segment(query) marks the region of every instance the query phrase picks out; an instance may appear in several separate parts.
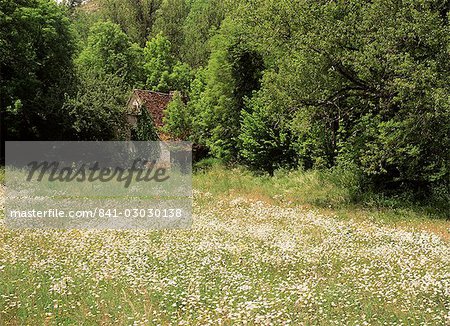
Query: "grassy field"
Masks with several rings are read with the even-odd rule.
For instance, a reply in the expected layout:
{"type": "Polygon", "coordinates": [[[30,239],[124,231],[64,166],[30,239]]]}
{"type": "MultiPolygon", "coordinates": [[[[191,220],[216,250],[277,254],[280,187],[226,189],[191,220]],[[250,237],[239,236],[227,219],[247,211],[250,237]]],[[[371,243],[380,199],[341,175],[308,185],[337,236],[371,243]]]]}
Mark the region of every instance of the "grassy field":
{"type": "Polygon", "coordinates": [[[192,230],[140,231],[80,231],[8,230],[0,220],[0,324],[12,325],[73,324],[170,325],[288,324],[298,325],[448,325],[450,321],[450,244],[445,235],[449,232],[449,223],[444,219],[434,219],[426,210],[401,208],[360,207],[352,206],[344,179],[333,182],[315,172],[283,174],[274,178],[256,177],[241,169],[229,170],[217,167],[197,174],[194,179],[194,224],[192,230]]]}
{"type": "Polygon", "coordinates": [[[243,196],[248,199],[261,200],[270,204],[286,207],[300,207],[306,210],[313,209],[327,216],[345,220],[370,221],[381,226],[399,227],[411,231],[423,230],[434,233],[445,239],[450,241],[450,209],[448,204],[439,206],[434,204],[425,205],[418,205],[401,198],[384,197],[378,194],[359,194],[357,188],[357,181],[352,173],[341,171],[280,171],[274,177],[262,176],[256,177],[250,172],[242,168],[226,169],[220,165],[214,165],[197,174],[194,179],[196,188],[210,192],[215,195],[228,197],[243,196]]]}

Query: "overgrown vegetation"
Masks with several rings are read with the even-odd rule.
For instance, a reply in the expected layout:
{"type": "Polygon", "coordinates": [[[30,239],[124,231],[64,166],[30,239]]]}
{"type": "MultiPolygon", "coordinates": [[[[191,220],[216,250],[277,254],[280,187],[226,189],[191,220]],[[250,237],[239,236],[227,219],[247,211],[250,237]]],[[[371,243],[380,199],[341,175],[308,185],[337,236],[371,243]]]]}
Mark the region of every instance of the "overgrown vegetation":
{"type": "Polygon", "coordinates": [[[278,169],[323,170],[322,174],[334,175],[335,171],[344,171],[358,180],[352,200],[369,200],[375,192],[379,197],[408,198],[412,202],[438,202],[440,207],[450,202],[449,132],[450,118],[450,50],[449,3],[443,0],[354,0],[342,2],[303,0],[284,2],[273,0],[237,1],[193,0],[111,0],[67,1],[59,6],[53,0],[1,0],[0,10],[3,14],[0,27],[0,51],[2,131],[8,129],[7,139],[121,139],[127,134],[123,116],[126,97],[133,88],[181,92],[166,112],[166,132],[206,147],[212,156],[226,162],[243,164],[254,170],[274,174],[278,169]]]}
{"type": "Polygon", "coordinates": [[[439,233],[450,237],[448,223],[444,221],[448,216],[447,203],[441,202],[416,202],[414,198],[405,194],[394,196],[384,196],[378,193],[362,192],[360,184],[360,176],[353,171],[340,168],[321,170],[312,169],[304,171],[300,170],[278,170],[272,177],[268,175],[257,175],[253,172],[242,167],[227,168],[217,161],[213,160],[205,160],[196,164],[195,169],[194,185],[196,189],[210,192],[217,196],[233,197],[242,196],[252,199],[256,199],[283,206],[299,206],[307,209],[316,208],[326,213],[347,219],[350,218],[367,219],[390,224],[412,222],[411,227],[426,221],[434,220],[434,227],[440,230],[439,233]]]}

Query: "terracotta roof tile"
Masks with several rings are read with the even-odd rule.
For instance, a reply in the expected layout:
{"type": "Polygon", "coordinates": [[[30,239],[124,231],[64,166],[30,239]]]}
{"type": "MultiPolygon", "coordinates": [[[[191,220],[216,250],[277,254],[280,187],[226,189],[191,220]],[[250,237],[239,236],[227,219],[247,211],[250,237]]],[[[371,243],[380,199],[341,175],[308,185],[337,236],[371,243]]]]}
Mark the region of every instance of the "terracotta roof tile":
{"type": "Polygon", "coordinates": [[[153,91],[143,90],[134,90],[134,94],[141,100],[143,105],[148,111],[151,115],[154,123],[156,127],[162,126],[163,122],[163,112],[169,103],[172,99],[172,94],[162,93],[153,91]]]}

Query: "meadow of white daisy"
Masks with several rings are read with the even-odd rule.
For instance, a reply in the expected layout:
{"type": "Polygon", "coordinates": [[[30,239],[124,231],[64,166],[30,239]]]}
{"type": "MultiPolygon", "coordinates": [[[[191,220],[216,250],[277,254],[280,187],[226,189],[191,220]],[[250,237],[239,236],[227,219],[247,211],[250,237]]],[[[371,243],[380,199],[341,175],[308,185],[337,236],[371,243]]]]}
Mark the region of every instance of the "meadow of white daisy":
{"type": "Polygon", "coordinates": [[[227,325],[231,324],[302,325],[450,325],[450,243],[437,235],[421,231],[408,231],[369,222],[346,220],[324,215],[313,209],[276,205],[242,196],[222,196],[203,191],[194,191],[194,222],[191,230],[141,231],[82,231],[8,230],[0,220],[0,324],[20,324],[39,325],[48,324],[77,325],[110,324],[133,325],[147,324],[164,325],[227,325]]]}

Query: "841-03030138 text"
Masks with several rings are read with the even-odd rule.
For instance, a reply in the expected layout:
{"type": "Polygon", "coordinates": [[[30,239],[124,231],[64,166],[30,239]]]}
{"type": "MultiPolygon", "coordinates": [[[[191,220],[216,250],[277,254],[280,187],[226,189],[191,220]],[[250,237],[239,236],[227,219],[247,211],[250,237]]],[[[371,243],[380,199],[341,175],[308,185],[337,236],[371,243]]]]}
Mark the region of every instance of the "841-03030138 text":
{"type": "Polygon", "coordinates": [[[98,217],[103,218],[115,218],[119,217],[134,218],[180,218],[183,214],[183,210],[179,208],[127,208],[123,209],[111,208],[97,208],[89,210],[63,210],[54,208],[56,209],[40,210],[11,210],[8,214],[10,218],[62,218],[66,217],[73,218],[85,218],[87,217],[94,218],[98,217]]]}

